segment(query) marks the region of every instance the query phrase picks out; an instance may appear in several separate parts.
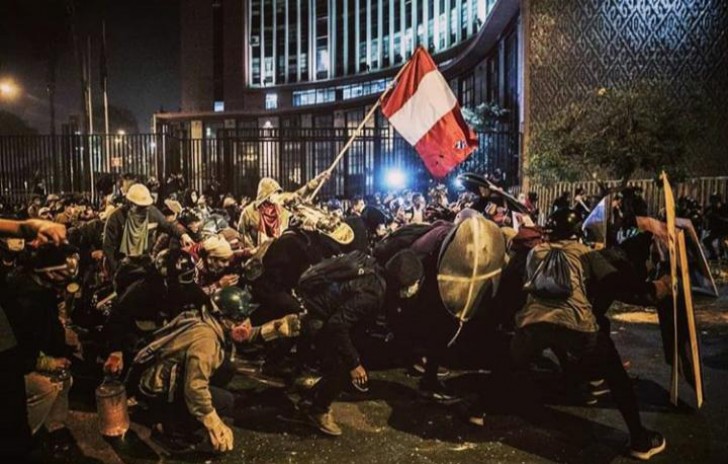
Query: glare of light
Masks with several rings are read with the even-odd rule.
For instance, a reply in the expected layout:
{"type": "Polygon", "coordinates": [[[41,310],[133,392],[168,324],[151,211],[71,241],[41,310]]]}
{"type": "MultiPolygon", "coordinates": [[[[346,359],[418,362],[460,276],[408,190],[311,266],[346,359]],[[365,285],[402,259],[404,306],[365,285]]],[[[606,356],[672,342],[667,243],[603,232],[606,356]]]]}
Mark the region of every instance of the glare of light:
{"type": "Polygon", "coordinates": [[[149,143],[150,147],[151,148],[156,148],[156,142],[153,141],[149,143]]]}
{"type": "Polygon", "coordinates": [[[394,168],[386,172],[385,178],[385,182],[388,187],[394,189],[401,189],[405,187],[406,183],[406,176],[404,172],[400,169],[394,168]]]}
{"type": "Polygon", "coordinates": [[[117,134],[122,136],[127,134],[126,133],[125,130],[121,129],[119,130],[118,130],[117,134]]]}
{"type": "Polygon", "coordinates": [[[0,97],[7,99],[12,99],[16,97],[19,93],[19,89],[18,85],[13,82],[13,81],[9,79],[4,80],[0,81],[0,97]]]}
{"type": "Polygon", "coordinates": [[[266,120],[263,127],[267,129],[268,129],[272,128],[272,124],[270,120],[266,120]]]}
{"type": "Polygon", "coordinates": [[[455,189],[460,190],[464,188],[463,184],[460,178],[458,177],[456,177],[453,182],[453,185],[455,189]]]}

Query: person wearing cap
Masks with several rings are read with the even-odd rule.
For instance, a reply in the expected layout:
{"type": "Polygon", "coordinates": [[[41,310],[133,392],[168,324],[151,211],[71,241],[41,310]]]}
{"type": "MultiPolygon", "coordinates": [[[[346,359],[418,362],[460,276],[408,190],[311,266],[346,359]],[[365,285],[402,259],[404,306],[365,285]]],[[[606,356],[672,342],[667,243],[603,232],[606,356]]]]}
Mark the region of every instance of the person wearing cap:
{"type": "Polygon", "coordinates": [[[342,430],[335,421],[330,407],[348,382],[362,392],[368,391],[368,374],[363,365],[353,339],[353,334],[375,318],[383,308],[388,292],[403,298],[411,298],[419,292],[422,275],[422,267],[417,257],[408,249],[395,254],[382,268],[374,259],[357,251],[325,261],[309,269],[300,280],[296,290],[307,313],[305,324],[308,329],[306,335],[313,345],[324,369],[322,377],[297,405],[297,419],[330,436],[342,435],[342,430]],[[331,274],[331,262],[346,263],[356,263],[357,272],[339,278],[331,274]],[[312,282],[325,282],[318,285],[312,282]],[[320,278],[311,278],[319,274],[320,278]]]}
{"type": "Polygon", "coordinates": [[[196,263],[196,270],[195,281],[202,289],[206,294],[210,295],[219,289],[237,285],[239,280],[239,275],[229,271],[235,255],[229,242],[224,238],[218,235],[214,235],[206,239],[201,245],[198,252],[199,258],[196,263]]]}
{"type": "Polygon", "coordinates": [[[27,411],[28,423],[34,435],[43,427],[49,432],[48,438],[51,450],[61,452],[73,447],[73,439],[66,427],[68,412],[68,395],[72,381],[67,369],[70,365],[70,349],[66,344],[65,331],[60,319],[59,306],[67,287],[77,275],[79,263],[78,249],[64,244],[59,246],[45,245],[31,250],[25,264],[17,269],[8,276],[7,286],[2,293],[1,303],[18,344],[14,359],[24,371],[27,399],[27,411]]]}
{"type": "Polygon", "coordinates": [[[234,440],[232,431],[222,420],[221,416],[230,416],[235,410],[235,396],[224,388],[231,378],[233,371],[230,360],[234,353],[235,344],[272,340],[278,337],[296,337],[301,327],[296,314],[259,327],[252,327],[250,316],[255,308],[247,291],[237,287],[228,287],[215,292],[209,303],[196,310],[182,313],[156,333],[152,342],[139,351],[134,362],[128,386],[148,400],[153,421],[152,440],[173,454],[205,449],[204,443],[209,441],[215,451],[224,452],[233,450],[234,440]]]}
{"type": "Polygon", "coordinates": [[[157,231],[164,232],[175,238],[180,240],[183,246],[188,246],[194,243],[188,234],[181,233],[173,224],[169,223],[158,209],[152,205],[153,201],[152,197],[146,186],[137,183],[130,186],[125,195],[126,200],[125,204],[118,208],[108,217],[104,231],[103,249],[109,271],[113,275],[124,257],[135,258],[149,254],[155,241],[154,237],[157,231]]]}
{"type": "Polygon", "coordinates": [[[267,177],[260,180],[258,186],[256,200],[247,205],[241,215],[238,230],[242,234],[245,248],[256,248],[265,242],[279,237],[287,227],[291,214],[284,208],[284,204],[295,199],[302,199],[314,191],[321,182],[325,182],[330,176],[329,171],[325,171],[295,192],[284,192],[279,183],[274,179],[267,177]]]}

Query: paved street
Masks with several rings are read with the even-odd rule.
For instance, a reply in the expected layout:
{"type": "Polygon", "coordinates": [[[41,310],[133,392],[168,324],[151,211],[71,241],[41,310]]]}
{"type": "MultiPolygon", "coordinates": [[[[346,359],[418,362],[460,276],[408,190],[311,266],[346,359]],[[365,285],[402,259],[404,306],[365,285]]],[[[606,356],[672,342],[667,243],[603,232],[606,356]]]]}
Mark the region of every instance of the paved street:
{"type": "MultiPolygon", "coordinates": [[[[74,411],[72,428],[90,462],[97,460],[110,463],[194,462],[247,463],[434,463],[479,462],[534,463],[538,462],[599,463],[633,462],[622,453],[627,439],[626,428],[609,398],[592,407],[575,406],[558,392],[554,376],[544,375],[538,382],[548,404],[538,416],[526,418],[505,414],[489,414],[484,428],[467,425],[460,418],[458,406],[431,405],[416,399],[416,381],[397,369],[372,372],[371,395],[364,397],[347,396],[335,405],[335,414],[345,432],[338,440],[324,437],[304,426],[281,422],[276,418],[286,398],[280,390],[255,388],[241,379],[235,385],[250,394],[252,405],[241,412],[235,422],[235,452],[222,457],[190,456],[181,461],[158,455],[155,447],[148,442],[149,429],[135,424],[123,442],[107,442],[98,434],[92,409],[74,411]]],[[[701,301],[698,312],[699,326],[701,330],[707,399],[701,412],[694,409],[694,395],[686,384],[681,383],[681,405],[677,409],[669,404],[669,367],[663,363],[660,338],[655,313],[625,307],[613,314],[613,336],[624,359],[630,361],[630,375],[638,376],[637,389],[645,425],[663,433],[668,441],[667,451],[653,460],[657,463],[725,463],[728,458],[728,393],[728,291],[724,287],[721,299],[701,301]]],[[[454,373],[448,381],[454,389],[470,396],[482,381],[489,397],[497,400],[504,392],[491,391],[486,374],[454,373]]]]}

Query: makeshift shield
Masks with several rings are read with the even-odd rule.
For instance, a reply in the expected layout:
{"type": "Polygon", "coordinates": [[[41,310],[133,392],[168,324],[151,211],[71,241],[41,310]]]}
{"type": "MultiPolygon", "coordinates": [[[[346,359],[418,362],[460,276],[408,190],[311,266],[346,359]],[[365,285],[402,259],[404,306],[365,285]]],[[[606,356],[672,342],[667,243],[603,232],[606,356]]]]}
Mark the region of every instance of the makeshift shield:
{"type": "Polygon", "coordinates": [[[438,263],[438,286],[442,302],[447,310],[462,323],[470,319],[473,315],[486,291],[491,290],[495,295],[501,271],[505,263],[505,240],[503,234],[495,223],[486,219],[471,209],[461,222],[448,234],[441,247],[438,263]]]}

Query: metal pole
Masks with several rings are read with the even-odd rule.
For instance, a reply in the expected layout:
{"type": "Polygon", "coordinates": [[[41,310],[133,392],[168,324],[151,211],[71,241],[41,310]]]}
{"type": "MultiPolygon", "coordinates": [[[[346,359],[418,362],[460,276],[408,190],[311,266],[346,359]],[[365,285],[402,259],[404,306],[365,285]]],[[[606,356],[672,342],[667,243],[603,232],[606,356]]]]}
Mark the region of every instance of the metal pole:
{"type": "MultiPolygon", "coordinates": [[[[360,135],[365,125],[372,117],[384,98],[394,87],[398,79],[402,73],[410,63],[409,61],[403,65],[372,107],[365,116],[347,142],[342,148],[330,167],[324,171],[331,174],[351,146],[356,138],[360,135]]],[[[320,190],[324,183],[322,180],[316,188],[308,198],[308,202],[312,202],[320,190]]]]}

